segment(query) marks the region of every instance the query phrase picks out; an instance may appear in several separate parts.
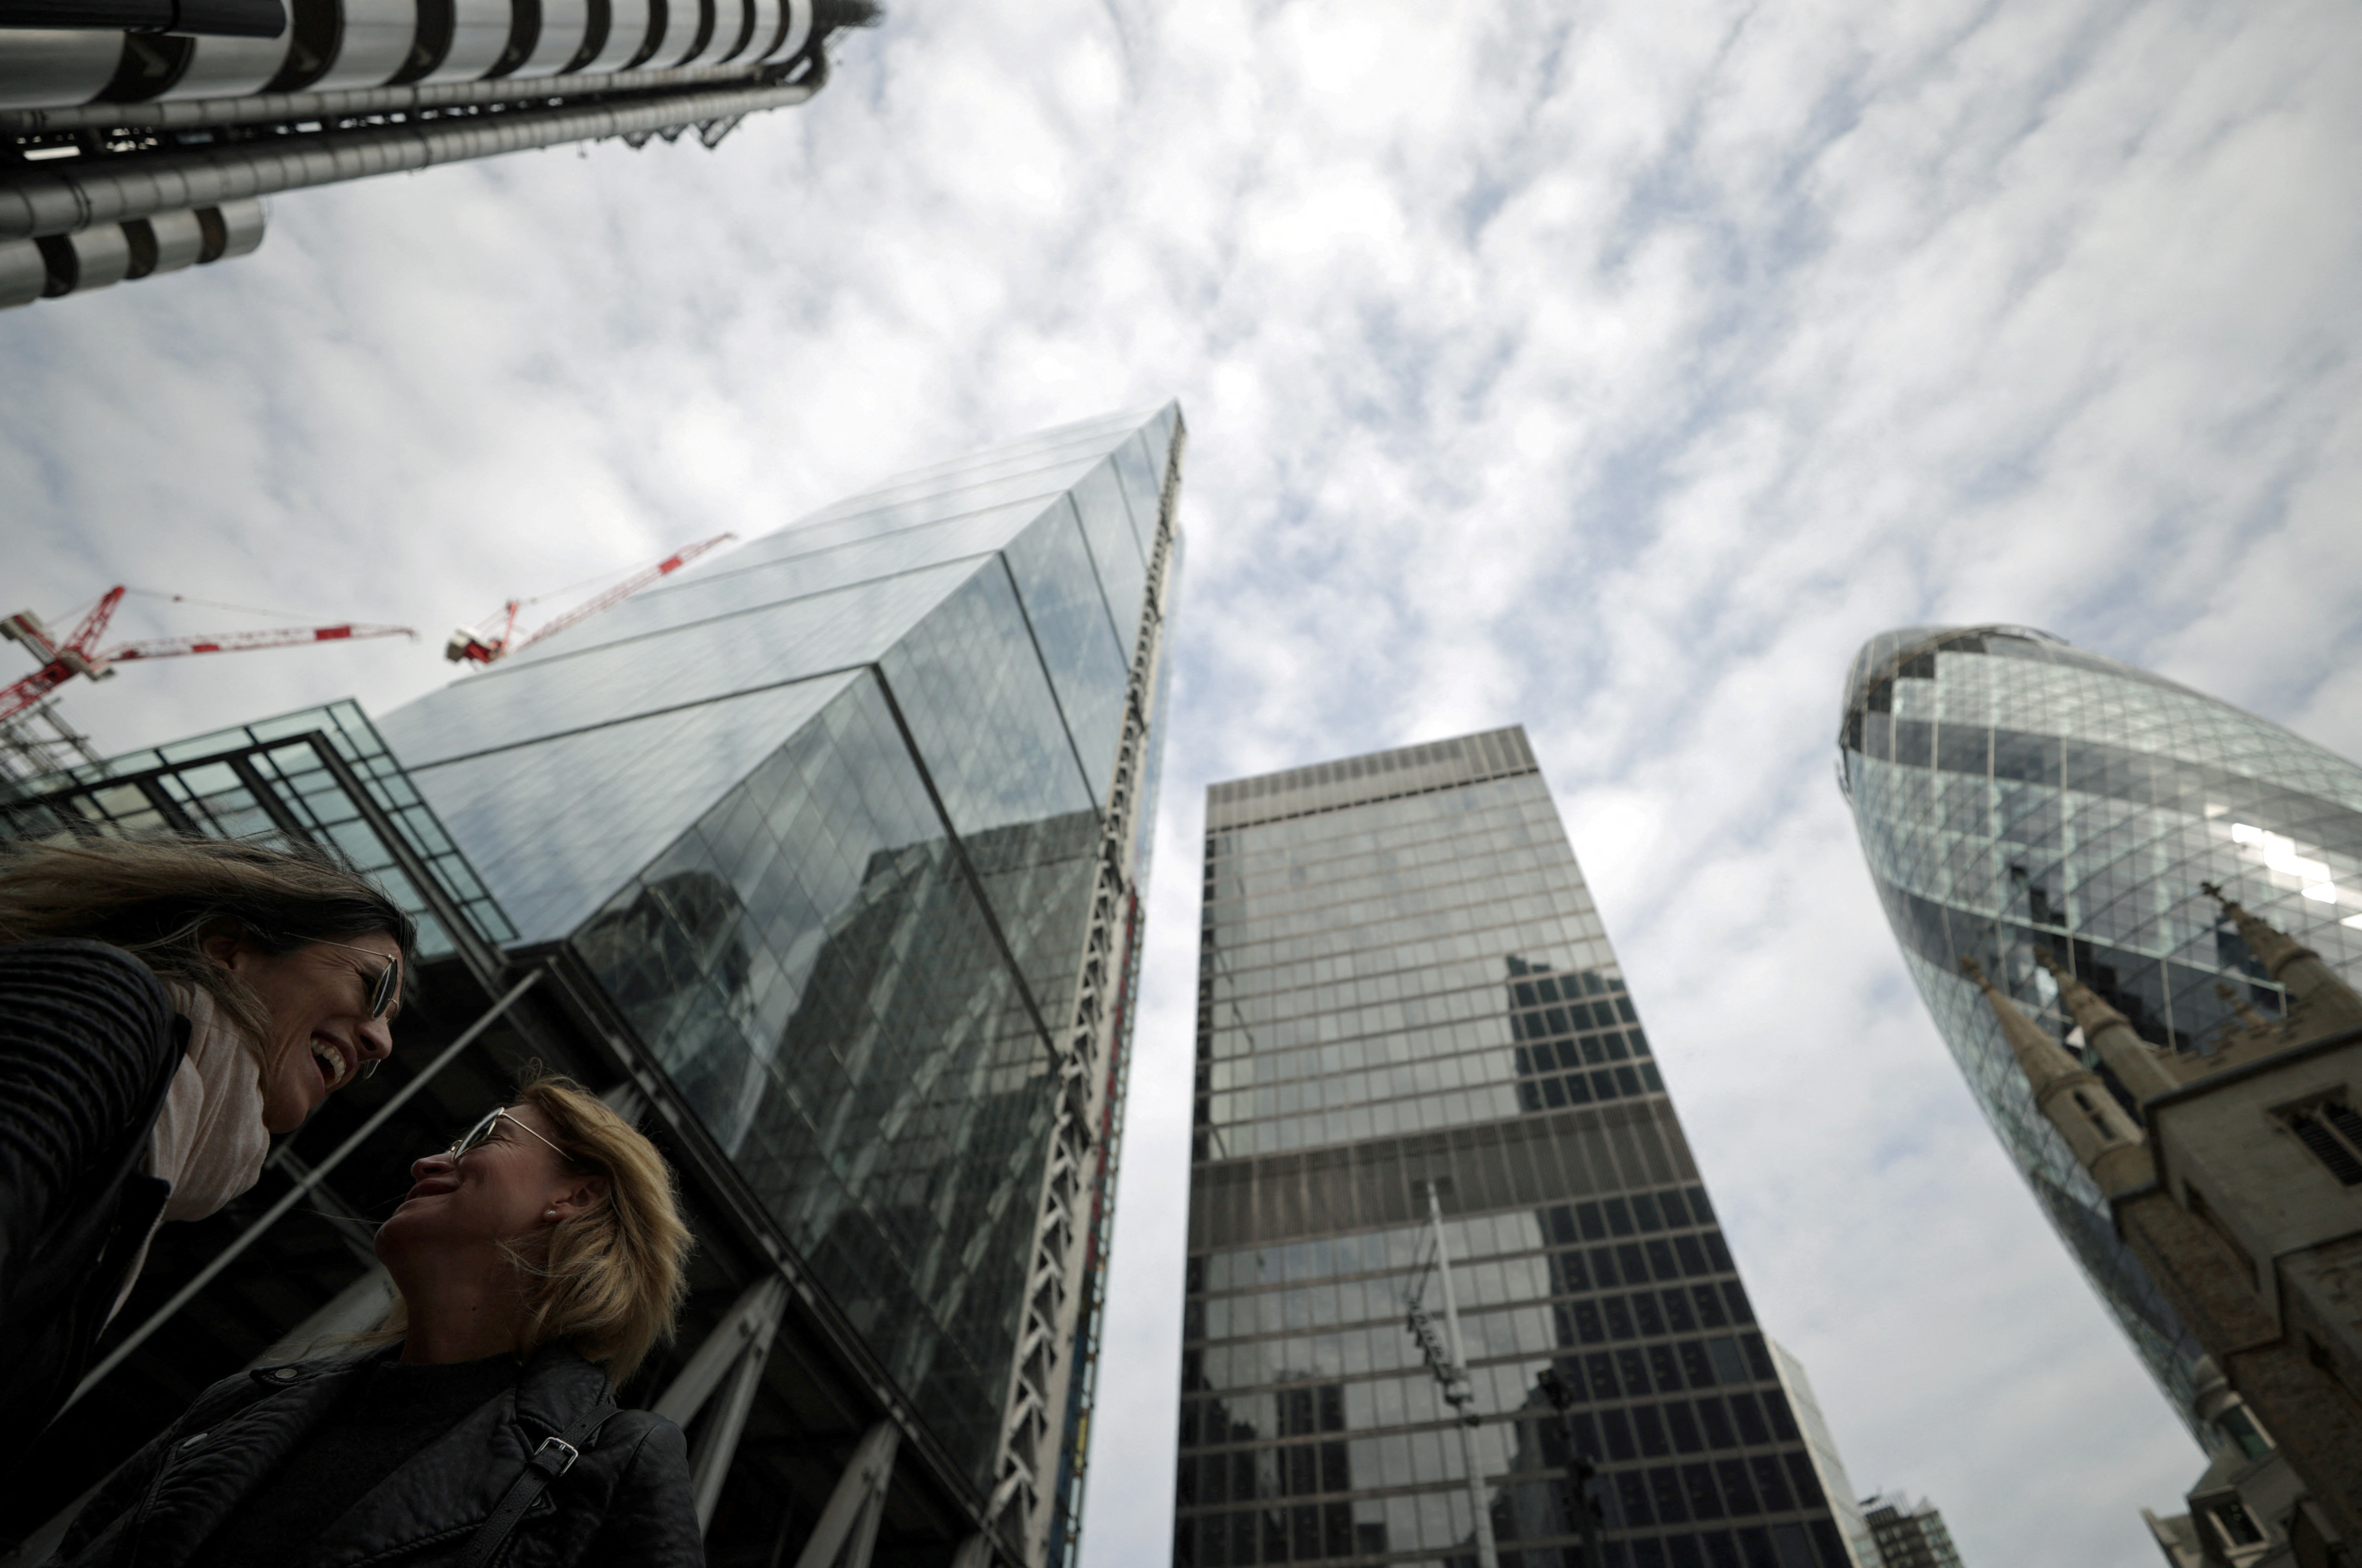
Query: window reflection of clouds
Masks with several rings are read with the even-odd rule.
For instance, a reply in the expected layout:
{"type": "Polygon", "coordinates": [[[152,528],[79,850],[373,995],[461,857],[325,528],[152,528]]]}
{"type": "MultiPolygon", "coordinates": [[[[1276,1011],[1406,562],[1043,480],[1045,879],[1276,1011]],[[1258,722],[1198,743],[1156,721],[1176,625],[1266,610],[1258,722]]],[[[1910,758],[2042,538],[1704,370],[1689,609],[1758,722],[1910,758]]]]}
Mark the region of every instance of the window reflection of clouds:
{"type": "Polygon", "coordinates": [[[1063,491],[1150,417],[1081,425],[889,484],[668,582],[578,630],[389,717],[430,792],[454,801],[498,868],[486,878],[531,914],[533,940],[568,937],[927,1424],[980,1485],[997,1441],[1050,1114],[1042,1021],[1070,1011],[1109,767],[1088,773],[1076,752],[1112,753],[1133,650],[1114,646],[1110,605],[1063,491]]]}

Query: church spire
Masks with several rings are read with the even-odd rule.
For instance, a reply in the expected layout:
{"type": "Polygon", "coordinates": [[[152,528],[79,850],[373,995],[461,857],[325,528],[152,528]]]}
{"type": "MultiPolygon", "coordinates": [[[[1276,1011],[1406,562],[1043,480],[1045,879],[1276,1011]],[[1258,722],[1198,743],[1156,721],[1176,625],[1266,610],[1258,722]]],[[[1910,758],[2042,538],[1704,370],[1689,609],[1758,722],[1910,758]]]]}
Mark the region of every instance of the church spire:
{"type": "Polygon", "coordinates": [[[2224,915],[2234,921],[2242,938],[2272,979],[2285,987],[2297,1005],[2292,1035],[2307,1037],[2362,1022],[2362,998],[2312,949],[2265,922],[2230,898],[2217,883],[2202,883],[2202,890],[2220,902],[2224,915]]]}
{"type": "Polygon", "coordinates": [[[2159,1052],[2138,1036],[2125,1015],[2069,970],[2049,949],[2037,947],[2033,956],[2057,979],[2065,1006],[2084,1037],[2138,1103],[2180,1087],[2180,1080],[2159,1052]]]}
{"type": "Polygon", "coordinates": [[[2092,1072],[2032,1021],[1986,976],[1973,957],[1960,959],[1961,971],[1981,989],[2031,1087],[2036,1107],[2066,1140],[2079,1162],[2093,1176],[2103,1194],[2113,1195],[2154,1181],[2154,1162],[2145,1144],[2145,1135],[2092,1072]]]}

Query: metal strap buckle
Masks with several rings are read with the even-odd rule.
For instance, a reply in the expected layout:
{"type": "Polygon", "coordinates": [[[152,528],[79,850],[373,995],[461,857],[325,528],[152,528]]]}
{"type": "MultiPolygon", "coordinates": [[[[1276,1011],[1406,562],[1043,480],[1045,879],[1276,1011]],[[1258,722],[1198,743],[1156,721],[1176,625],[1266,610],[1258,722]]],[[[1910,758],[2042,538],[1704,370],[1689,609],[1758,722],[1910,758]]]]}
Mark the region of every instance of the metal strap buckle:
{"type": "Polygon", "coordinates": [[[536,1463],[552,1463],[544,1458],[557,1451],[552,1472],[553,1478],[563,1475],[579,1457],[579,1451],[560,1437],[551,1436],[545,1439],[532,1457],[536,1463]]]}

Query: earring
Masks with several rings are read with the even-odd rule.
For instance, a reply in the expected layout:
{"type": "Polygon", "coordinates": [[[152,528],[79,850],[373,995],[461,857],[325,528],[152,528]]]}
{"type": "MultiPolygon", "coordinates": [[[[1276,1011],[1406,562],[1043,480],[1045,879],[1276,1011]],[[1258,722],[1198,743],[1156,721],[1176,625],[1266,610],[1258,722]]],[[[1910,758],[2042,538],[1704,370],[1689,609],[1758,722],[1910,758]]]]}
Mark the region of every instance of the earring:
{"type": "Polygon", "coordinates": [[[546,1222],[555,1222],[558,1217],[557,1212],[554,1208],[546,1210],[543,1217],[546,1222]]]}

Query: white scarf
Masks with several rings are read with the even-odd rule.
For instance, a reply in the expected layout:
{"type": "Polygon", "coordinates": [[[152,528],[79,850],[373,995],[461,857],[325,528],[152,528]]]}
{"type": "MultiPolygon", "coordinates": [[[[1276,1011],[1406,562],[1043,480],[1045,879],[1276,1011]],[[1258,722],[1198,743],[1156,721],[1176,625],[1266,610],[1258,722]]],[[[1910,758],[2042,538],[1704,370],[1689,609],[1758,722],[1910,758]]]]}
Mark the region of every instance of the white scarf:
{"type": "MultiPolygon", "coordinates": [[[[168,1182],[171,1189],[158,1222],[204,1219],[255,1185],[270,1147],[270,1135],[264,1126],[261,1074],[249,1042],[223,1014],[211,993],[175,982],[166,986],[176,1010],[191,1021],[190,1041],[155,1125],[142,1171],[168,1182]]],[[[149,1242],[144,1241],[112,1310],[119,1310],[144,1265],[149,1242]]]]}

